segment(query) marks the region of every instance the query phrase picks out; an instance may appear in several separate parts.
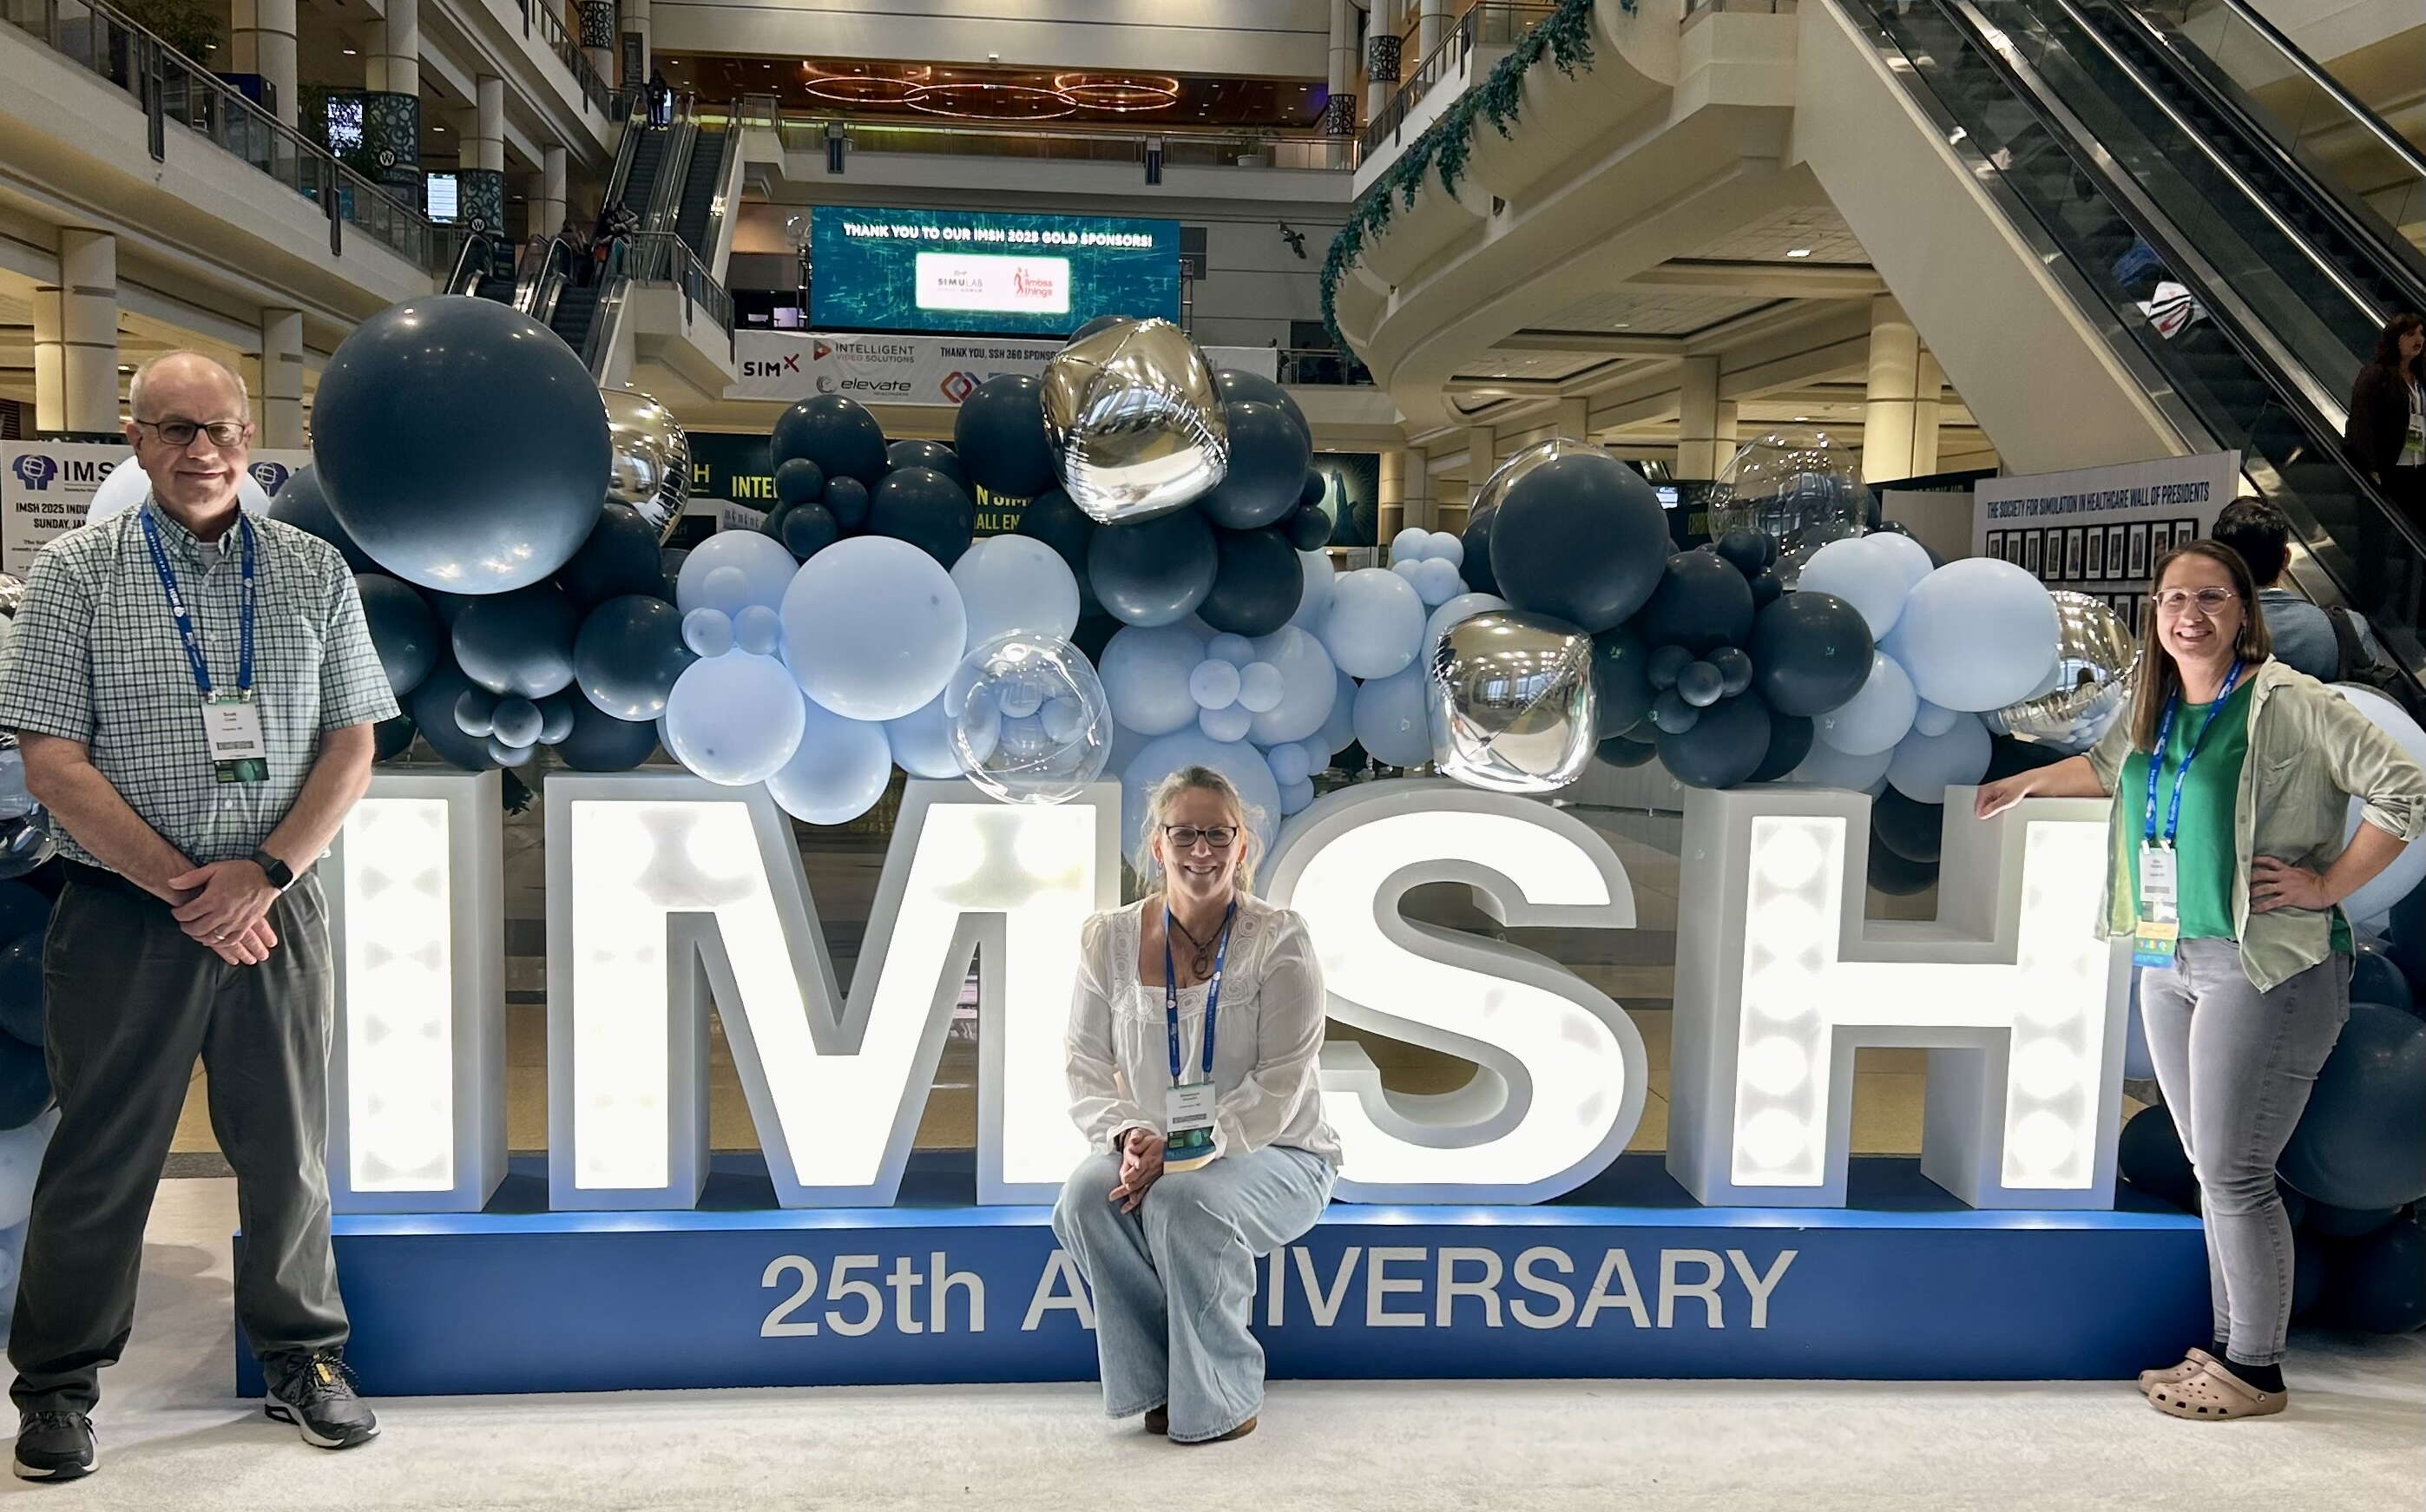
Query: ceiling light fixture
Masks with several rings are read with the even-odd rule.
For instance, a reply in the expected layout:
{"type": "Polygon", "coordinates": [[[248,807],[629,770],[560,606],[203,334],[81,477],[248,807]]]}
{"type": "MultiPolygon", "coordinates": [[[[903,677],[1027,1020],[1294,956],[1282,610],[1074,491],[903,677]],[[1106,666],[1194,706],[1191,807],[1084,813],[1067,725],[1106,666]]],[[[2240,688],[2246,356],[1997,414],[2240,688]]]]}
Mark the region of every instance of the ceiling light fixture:
{"type": "Polygon", "coordinates": [[[985,83],[948,83],[919,86],[904,101],[912,110],[959,119],[984,120],[1042,121],[1068,115],[1077,107],[1055,90],[1022,85],[985,83]],[[970,108],[970,105],[980,105],[984,108],[970,108]]]}
{"type": "Polygon", "coordinates": [[[1075,106],[1115,112],[1129,112],[1168,109],[1178,102],[1179,80],[1166,76],[1081,72],[1066,72],[1053,76],[1053,88],[1075,106]]]}
{"type": "Polygon", "coordinates": [[[1796,260],[1808,258],[1812,255],[1813,249],[1809,248],[1796,248],[1788,250],[1786,254],[1787,258],[1796,260]]]}

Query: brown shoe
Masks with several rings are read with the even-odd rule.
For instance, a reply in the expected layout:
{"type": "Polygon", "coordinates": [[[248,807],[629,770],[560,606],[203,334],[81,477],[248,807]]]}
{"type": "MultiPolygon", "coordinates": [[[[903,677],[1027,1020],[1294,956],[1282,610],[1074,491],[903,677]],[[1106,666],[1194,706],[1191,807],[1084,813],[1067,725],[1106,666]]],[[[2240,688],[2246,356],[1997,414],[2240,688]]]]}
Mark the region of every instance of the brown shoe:
{"type": "Polygon", "coordinates": [[[1197,1444],[1204,1444],[1226,1442],[1241,1439],[1254,1431],[1258,1419],[1252,1415],[1231,1430],[1211,1439],[1193,1441],[1197,1444]]]}
{"type": "Polygon", "coordinates": [[[2221,1363],[2205,1349],[2192,1347],[2182,1362],[2168,1368],[2140,1372],[2137,1384],[2144,1395],[2159,1386],[2183,1381],[2205,1367],[2221,1363]]]}
{"type": "Polygon", "coordinates": [[[2230,1372],[2224,1365],[2211,1362],[2180,1381],[2159,1384],[2150,1391],[2148,1400],[2159,1410],[2180,1419],[2194,1421],[2219,1421],[2280,1413],[2289,1406],[2287,1392],[2261,1392],[2230,1372]]]}
{"type": "Polygon", "coordinates": [[[1169,1414],[1166,1407],[1156,1407],[1146,1409],[1143,1419],[1143,1427],[1146,1432],[1153,1435],[1167,1436],[1169,1432],[1169,1414]]]}

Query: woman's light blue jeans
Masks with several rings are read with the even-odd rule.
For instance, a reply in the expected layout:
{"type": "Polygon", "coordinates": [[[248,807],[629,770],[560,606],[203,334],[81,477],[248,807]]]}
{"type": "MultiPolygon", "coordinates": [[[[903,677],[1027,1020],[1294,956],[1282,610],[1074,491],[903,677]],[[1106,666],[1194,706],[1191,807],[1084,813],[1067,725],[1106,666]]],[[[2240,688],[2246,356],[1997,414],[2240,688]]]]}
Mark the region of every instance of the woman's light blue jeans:
{"type": "Polygon", "coordinates": [[[1137,1214],[1122,1214],[1108,1198],[1119,1179],[1119,1158],[1105,1152],[1089,1157],[1071,1174],[1054,1212],[1053,1228],[1092,1291],[1100,1374],[1108,1416],[1119,1418],[1167,1406],[1172,1440],[1189,1443],[1219,1438],[1259,1412],[1263,1399],[1265,1356],[1249,1328],[1256,1260],[1311,1229],[1329,1200],[1336,1174],[1326,1161],[1301,1150],[1270,1146],[1249,1153],[1227,1154],[1194,1171],[1166,1174],[1154,1183],[1137,1214]]]}

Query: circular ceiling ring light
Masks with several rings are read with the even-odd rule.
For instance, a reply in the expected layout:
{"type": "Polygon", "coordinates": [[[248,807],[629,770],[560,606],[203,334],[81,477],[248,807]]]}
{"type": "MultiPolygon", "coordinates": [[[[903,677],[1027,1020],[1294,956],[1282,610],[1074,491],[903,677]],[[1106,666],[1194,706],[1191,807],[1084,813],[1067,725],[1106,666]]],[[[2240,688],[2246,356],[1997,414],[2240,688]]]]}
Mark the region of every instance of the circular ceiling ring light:
{"type": "Polygon", "coordinates": [[[802,87],[809,95],[843,104],[898,105],[906,105],[921,89],[929,87],[924,79],[929,71],[919,67],[911,77],[856,73],[812,74],[803,80],[802,87]]]}
{"type": "Polygon", "coordinates": [[[1179,101],[1179,80],[1163,76],[1071,72],[1055,75],[1054,88],[1073,104],[1092,109],[1124,112],[1168,109],[1179,101]]]}
{"type": "Polygon", "coordinates": [[[919,85],[904,100],[913,110],[960,119],[981,121],[1041,121],[1069,115],[1076,106],[1056,90],[1024,85],[969,82],[919,85]]]}

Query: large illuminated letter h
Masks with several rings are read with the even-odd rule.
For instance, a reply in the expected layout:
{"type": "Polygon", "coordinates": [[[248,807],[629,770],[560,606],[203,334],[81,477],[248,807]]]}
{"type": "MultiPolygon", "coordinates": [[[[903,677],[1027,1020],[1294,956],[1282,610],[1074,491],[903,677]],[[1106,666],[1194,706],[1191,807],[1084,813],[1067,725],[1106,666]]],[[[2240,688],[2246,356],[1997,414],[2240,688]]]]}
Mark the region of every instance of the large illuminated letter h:
{"type": "Polygon", "coordinates": [[[1853,1054],[1862,1046],[1928,1048],[1922,1172],[1974,1208],[2111,1208],[2128,971],[2128,947],[2100,939],[2095,914],[2108,860],[2108,805],[2102,800],[2031,800],[1983,825],[1970,818],[1972,789],[1949,789],[1936,921],[1866,921],[1867,862],[1852,845],[1868,837],[1869,799],[1858,794],[1756,787],[1693,796],[1687,812],[1680,902],[1668,1168],[1704,1204],[1845,1205],[1853,1054]]]}

